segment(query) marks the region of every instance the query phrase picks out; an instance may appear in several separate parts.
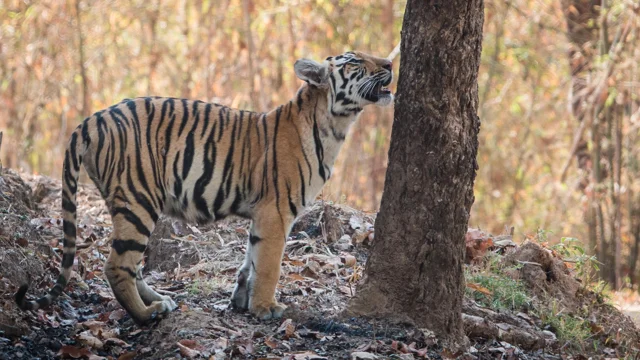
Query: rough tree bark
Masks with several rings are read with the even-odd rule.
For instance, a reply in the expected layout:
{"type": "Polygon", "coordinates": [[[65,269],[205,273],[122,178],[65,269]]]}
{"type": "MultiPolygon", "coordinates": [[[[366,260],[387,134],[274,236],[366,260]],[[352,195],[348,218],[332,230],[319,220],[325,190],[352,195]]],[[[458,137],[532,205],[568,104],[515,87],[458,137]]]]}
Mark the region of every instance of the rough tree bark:
{"type": "Polygon", "coordinates": [[[376,236],[365,271],[365,280],[349,307],[348,313],[405,322],[429,328],[450,344],[461,344],[464,338],[461,313],[464,284],[463,271],[464,241],[470,210],[474,200],[473,188],[477,167],[478,134],[481,123],[477,115],[478,97],[477,77],[481,51],[484,4],[482,0],[459,0],[437,1],[409,0],[405,11],[401,42],[401,60],[395,114],[389,153],[389,163],[380,210],[375,224],[376,236]]]}

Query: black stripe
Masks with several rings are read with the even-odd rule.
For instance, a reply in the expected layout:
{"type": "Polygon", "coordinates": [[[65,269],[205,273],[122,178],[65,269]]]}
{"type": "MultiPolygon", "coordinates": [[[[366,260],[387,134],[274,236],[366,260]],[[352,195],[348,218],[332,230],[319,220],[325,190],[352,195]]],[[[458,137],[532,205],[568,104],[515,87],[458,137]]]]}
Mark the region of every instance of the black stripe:
{"type": "Polygon", "coordinates": [[[303,172],[299,162],[298,163],[299,174],[300,178],[301,194],[302,203],[303,207],[306,206],[305,193],[305,187],[306,189],[303,172]]]}
{"type": "Polygon", "coordinates": [[[147,123],[145,124],[146,130],[146,139],[148,154],[150,158],[151,162],[152,173],[156,190],[162,189],[162,183],[158,176],[159,169],[157,169],[158,164],[156,162],[154,153],[152,149],[151,140],[152,139],[151,132],[152,124],[155,117],[155,106],[151,98],[145,98],[145,108],[147,115],[147,123]]]}
{"type": "Polygon", "coordinates": [[[62,258],[61,267],[66,269],[71,267],[73,266],[75,254],[73,253],[64,253],[62,258]]]}
{"type": "Polygon", "coordinates": [[[76,238],[76,227],[75,223],[71,221],[63,220],[63,231],[66,236],[71,240],[75,240],[76,238]]]}
{"type": "Polygon", "coordinates": [[[324,156],[323,151],[324,151],[319,134],[318,126],[316,117],[317,105],[316,101],[316,109],[314,110],[313,121],[313,133],[315,145],[315,150],[318,162],[319,168],[319,173],[324,182],[326,180],[326,176],[324,168],[323,158],[324,156]]]}
{"type": "Polygon", "coordinates": [[[128,273],[132,278],[136,278],[136,273],[134,271],[127,267],[123,266],[118,266],[118,269],[122,270],[128,273]]]}
{"type": "Polygon", "coordinates": [[[210,115],[212,108],[212,104],[208,103],[207,103],[205,107],[205,115],[203,121],[204,122],[203,127],[201,133],[201,139],[203,138],[208,128],[210,119],[210,115]]]}
{"type": "Polygon", "coordinates": [[[252,246],[259,242],[259,241],[263,239],[255,235],[251,234],[250,235],[249,240],[252,246]]]}
{"type": "Polygon", "coordinates": [[[186,99],[182,99],[181,101],[183,106],[183,116],[182,121],[179,128],[178,137],[180,137],[181,136],[184,129],[185,128],[189,118],[188,103],[186,99]]]}
{"type": "Polygon", "coordinates": [[[117,207],[113,209],[113,217],[119,214],[123,215],[125,219],[135,226],[138,232],[142,235],[149,237],[150,235],[150,230],[146,227],[138,216],[130,210],[125,207],[117,207]]]}
{"type": "Polygon", "coordinates": [[[66,211],[70,213],[75,213],[76,211],[76,205],[68,198],[67,194],[63,191],[62,200],[62,208],[66,211]]]}
{"type": "Polygon", "coordinates": [[[137,188],[132,179],[131,170],[127,174],[127,186],[131,194],[133,194],[135,199],[147,212],[155,224],[158,219],[158,215],[155,210],[155,206],[149,201],[148,197],[141,192],[137,191],[137,188]]]}
{"type": "Polygon", "coordinates": [[[217,122],[219,125],[219,132],[217,141],[219,142],[221,139],[223,134],[224,128],[224,114],[226,109],[225,107],[221,107],[219,111],[217,122]]]}
{"type": "Polygon", "coordinates": [[[75,130],[71,137],[70,143],[69,145],[70,155],[74,169],[77,173],[80,169],[80,165],[78,162],[76,150],[77,144],[77,139],[78,135],[76,131],[75,130]]]}
{"type": "Polygon", "coordinates": [[[286,182],[287,194],[288,200],[291,213],[296,217],[298,212],[296,207],[292,200],[291,195],[291,189],[289,181],[286,182]]]}
{"type": "Polygon", "coordinates": [[[279,202],[280,196],[278,184],[278,174],[277,151],[277,144],[276,144],[280,119],[282,111],[282,106],[279,106],[276,110],[274,131],[273,138],[273,146],[272,144],[273,152],[273,158],[272,173],[276,198],[276,207],[279,214],[280,212],[280,206],[279,202]]]}
{"type": "Polygon", "coordinates": [[[183,163],[182,174],[182,179],[185,180],[189,173],[193,160],[195,150],[194,139],[194,133],[193,131],[188,134],[186,142],[186,147],[184,151],[183,163]]]}
{"type": "MultiPolygon", "coordinates": [[[[168,99],[162,106],[162,112],[164,113],[165,108],[164,105],[169,104],[168,106],[170,111],[168,117],[169,115],[169,124],[167,124],[167,128],[164,134],[164,142],[165,140],[164,148],[165,154],[168,153],[171,148],[171,134],[173,131],[173,126],[175,122],[176,118],[175,109],[175,104],[173,99],[168,99]]],[[[162,164],[162,178],[165,179],[167,178],[167,161],[166,157],[162,164]]],[[[164,117],[164,114],[161,116],[164,117]]]]}
{"type": "Polygon", "coordinates": [[[303,91],[302,89],[297,93],[297,97],[296,101],[299,113],[301,111],[301,107],[303,103],[303,100],[302,95],[303,91]]]}
{"type": "Polygon", "coordinates": [[[211,218],[209,208],[203,196],[207,185],[209,184],[213,176],[216,158],[216,148],[214,140],[216,128],[214,124],[212,129],[205,144],[205,150],[203,156],[203,170],[202,174],[198,179],[195,184],[193,192],[193,197],[194,203],[199,212],[203,214],[207,218],[211,218]]]}
{"type": "Polygon", "coordinates": [[[112,242],[112,248],[116,251],[118,255],[122,255],[124,253],[128,251],[133,251],[143,253],[146,249],[146,245],[140,243],[135,240],[128,240],[114,239],[112,242]]]}
{"type": "Polygon", "coordinates": [[[173,166],[174,184],[174,195],[176,199],[180,198],[182,191],[182,181],[178,173],[178,167],[177,165],[179,161],[180,157],[180,151],[178,151],[174,160],[173,166]]]}
{"type": "Polygon", "coordinates": [[[88,126],[88,122],[89,118],[88,118],[84,120],[82,124],[82,135],[83,143],[85,146],[85,148],[89,146],[91,143],[91,138],[89,137],[88,126]]]}
{"type": "Polygon", "coordinates": [[[65,160],[63,164],[63,168],[64,176],[65,183],[73,195],[74,194],[75,194],[77,190],[77,182],[74,176],[72,175],[71,170],[70,155],[68,150],[66,151],[65,152],[65,160]]]}
{"type": "Polygon", "coordinates": [[[96,125],[98,133],[98,145],[94,162],[97,174],[97,176],[100,180],[104,180],[102,175],[104,175],[104,171],[101,171],[100,162],[100,157],[102,150],[104,146],[105,138],[105,134],[103,129],[103,125],[106,130],[106,125],[104,119],[100,113],[96,117],[96,125]]]}

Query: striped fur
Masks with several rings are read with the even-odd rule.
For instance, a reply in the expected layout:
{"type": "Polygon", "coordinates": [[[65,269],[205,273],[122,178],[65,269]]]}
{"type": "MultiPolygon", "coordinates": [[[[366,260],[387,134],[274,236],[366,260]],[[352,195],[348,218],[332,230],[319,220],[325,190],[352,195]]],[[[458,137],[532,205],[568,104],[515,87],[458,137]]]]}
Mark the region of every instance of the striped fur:
{"type": "Polygon", "coordinates": [[[154,97],[127,99],[87,118],[74,130],[65,153],[62,196],[64,245],[60,277],[48,294],[34,302],[25,300],[28,285],[23,285],[16,294],[16,300],[21,309],[37,309],[48,305],[61,294],[70,277],[76,249],[76,199],[78,175],[82,164],[104,198],[113,220],[112,249],[105,266],[105,273],[118,301],[138,323],[143,323],[177,307],[169,297],[160,295],[143,282],[140,266],[147,242],[161,213],[193,222],[206,222],[232,215],[252,219],[246,258],[238,273],[237,282],[231,301],[236,308],[247,309],[260,318],[280,317],[285,307],[274,299],[285,241],[294,220],[315,198],[331,174],[334,161],[350,127],[365,106],[371,104],[386,105],[392,102],[392,95],[383,87],[392,82],[391,63],[387,60],[355,52],[349,52],[320,63],[303,58],[293,66],[297,76],[306,82],[292,100],[267,113],[233,109],[222,105],[182,99],[154,97]]]}

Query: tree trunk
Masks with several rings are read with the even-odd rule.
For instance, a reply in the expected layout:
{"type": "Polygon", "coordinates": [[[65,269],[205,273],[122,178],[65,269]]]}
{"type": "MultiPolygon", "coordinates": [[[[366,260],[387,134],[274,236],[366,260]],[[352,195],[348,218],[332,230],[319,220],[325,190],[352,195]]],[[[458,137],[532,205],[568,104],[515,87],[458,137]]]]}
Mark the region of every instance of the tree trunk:
{"type": "Polygon", "coordinates": [[[88,117],[92,113],[91,106],[91,98],[85,64],[85,46],[82,28],[80,0],[75,0],[75,7],[77,26],[79,61],[79,68],[81,77],[82,89],[82,104],[81,113],[83,117],[88,117]]]}
{"type": "Polygon", "coordinates": [[[477,169],[478,131],[481,124],[477,115],[478,97],[477,77],[481,51],[484,4],[482,0],[452,0],[444,2],[409,0],[406,6],[402,33],[400,72],[386,179],[380,211],[375,224],[376,238],[365,271],[365,282],[348,308],[350,313],[410,323],[430,329],[452,345],[460,345],[464,339],[461,314],[464,278],[463,274],[464,240],[471,206],[474,202],[473,185],[477,169]]]}

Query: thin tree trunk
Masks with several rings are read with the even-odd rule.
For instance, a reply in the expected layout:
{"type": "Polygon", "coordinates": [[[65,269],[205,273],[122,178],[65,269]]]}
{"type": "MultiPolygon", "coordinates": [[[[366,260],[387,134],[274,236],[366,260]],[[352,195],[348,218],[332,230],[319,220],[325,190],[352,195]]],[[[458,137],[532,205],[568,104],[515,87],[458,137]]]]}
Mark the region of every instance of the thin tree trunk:
{"type": "Polygon", "coordinates": [[[157,25],[159,17],[160,12],[161,0],[159,0],[155,3],[155,7],[149,14],[150,41],[149,48],[149,72],[148,77],[147,90],[148,94],[154,94],[154,89],[155,77],[157,68],[160,58],[160,52],[158,48],[157,39],[157,25]]]}
{"type": "Polygon", "coordinates": [[[365,280],[349,307],[350,313],[411,323],[431,329],[446,342],[460,345],[463,338],[461,313],[464,284],[463,268],[464,242],[471,206],[474,200],[473,188],[477,167],[478,134],[480,123],[477,113],[478,99],[477,79],[482,40],[483,0],[453,0],[437,3],[420,0],[409,0],[406,6],[402,33],[400,73],[386,180],[380,211],[375,224],[376,237],[365,271],[365,280]]]}
{"type": "Polygon", "coordinates": [[[80,2],[82,0],[76,0],[75,3],[76,20],[78,40],[79,54],[79,67],[81,79],[82,89],[82,104],[81,113],[83,117],[87,117],[92,113],[91,108],[90,93],[86,71],[85,62],[85,52],[84,39],[82,29],[80,2]]]}
{"type": "Polygon", "coordinates": [[[254,66],[255,62],[254,55],[255,57],[255,52],[251,27],[251,16],[250,11],[252,7],[250,3],[251,0],[242,0],[243,13],[245,38],[247,43],[248,56],[249,78],[250,91],[252,110],[257,111],[261,111],[259,96],[255,84],[255,80],[256,74],[254,66]]]}

